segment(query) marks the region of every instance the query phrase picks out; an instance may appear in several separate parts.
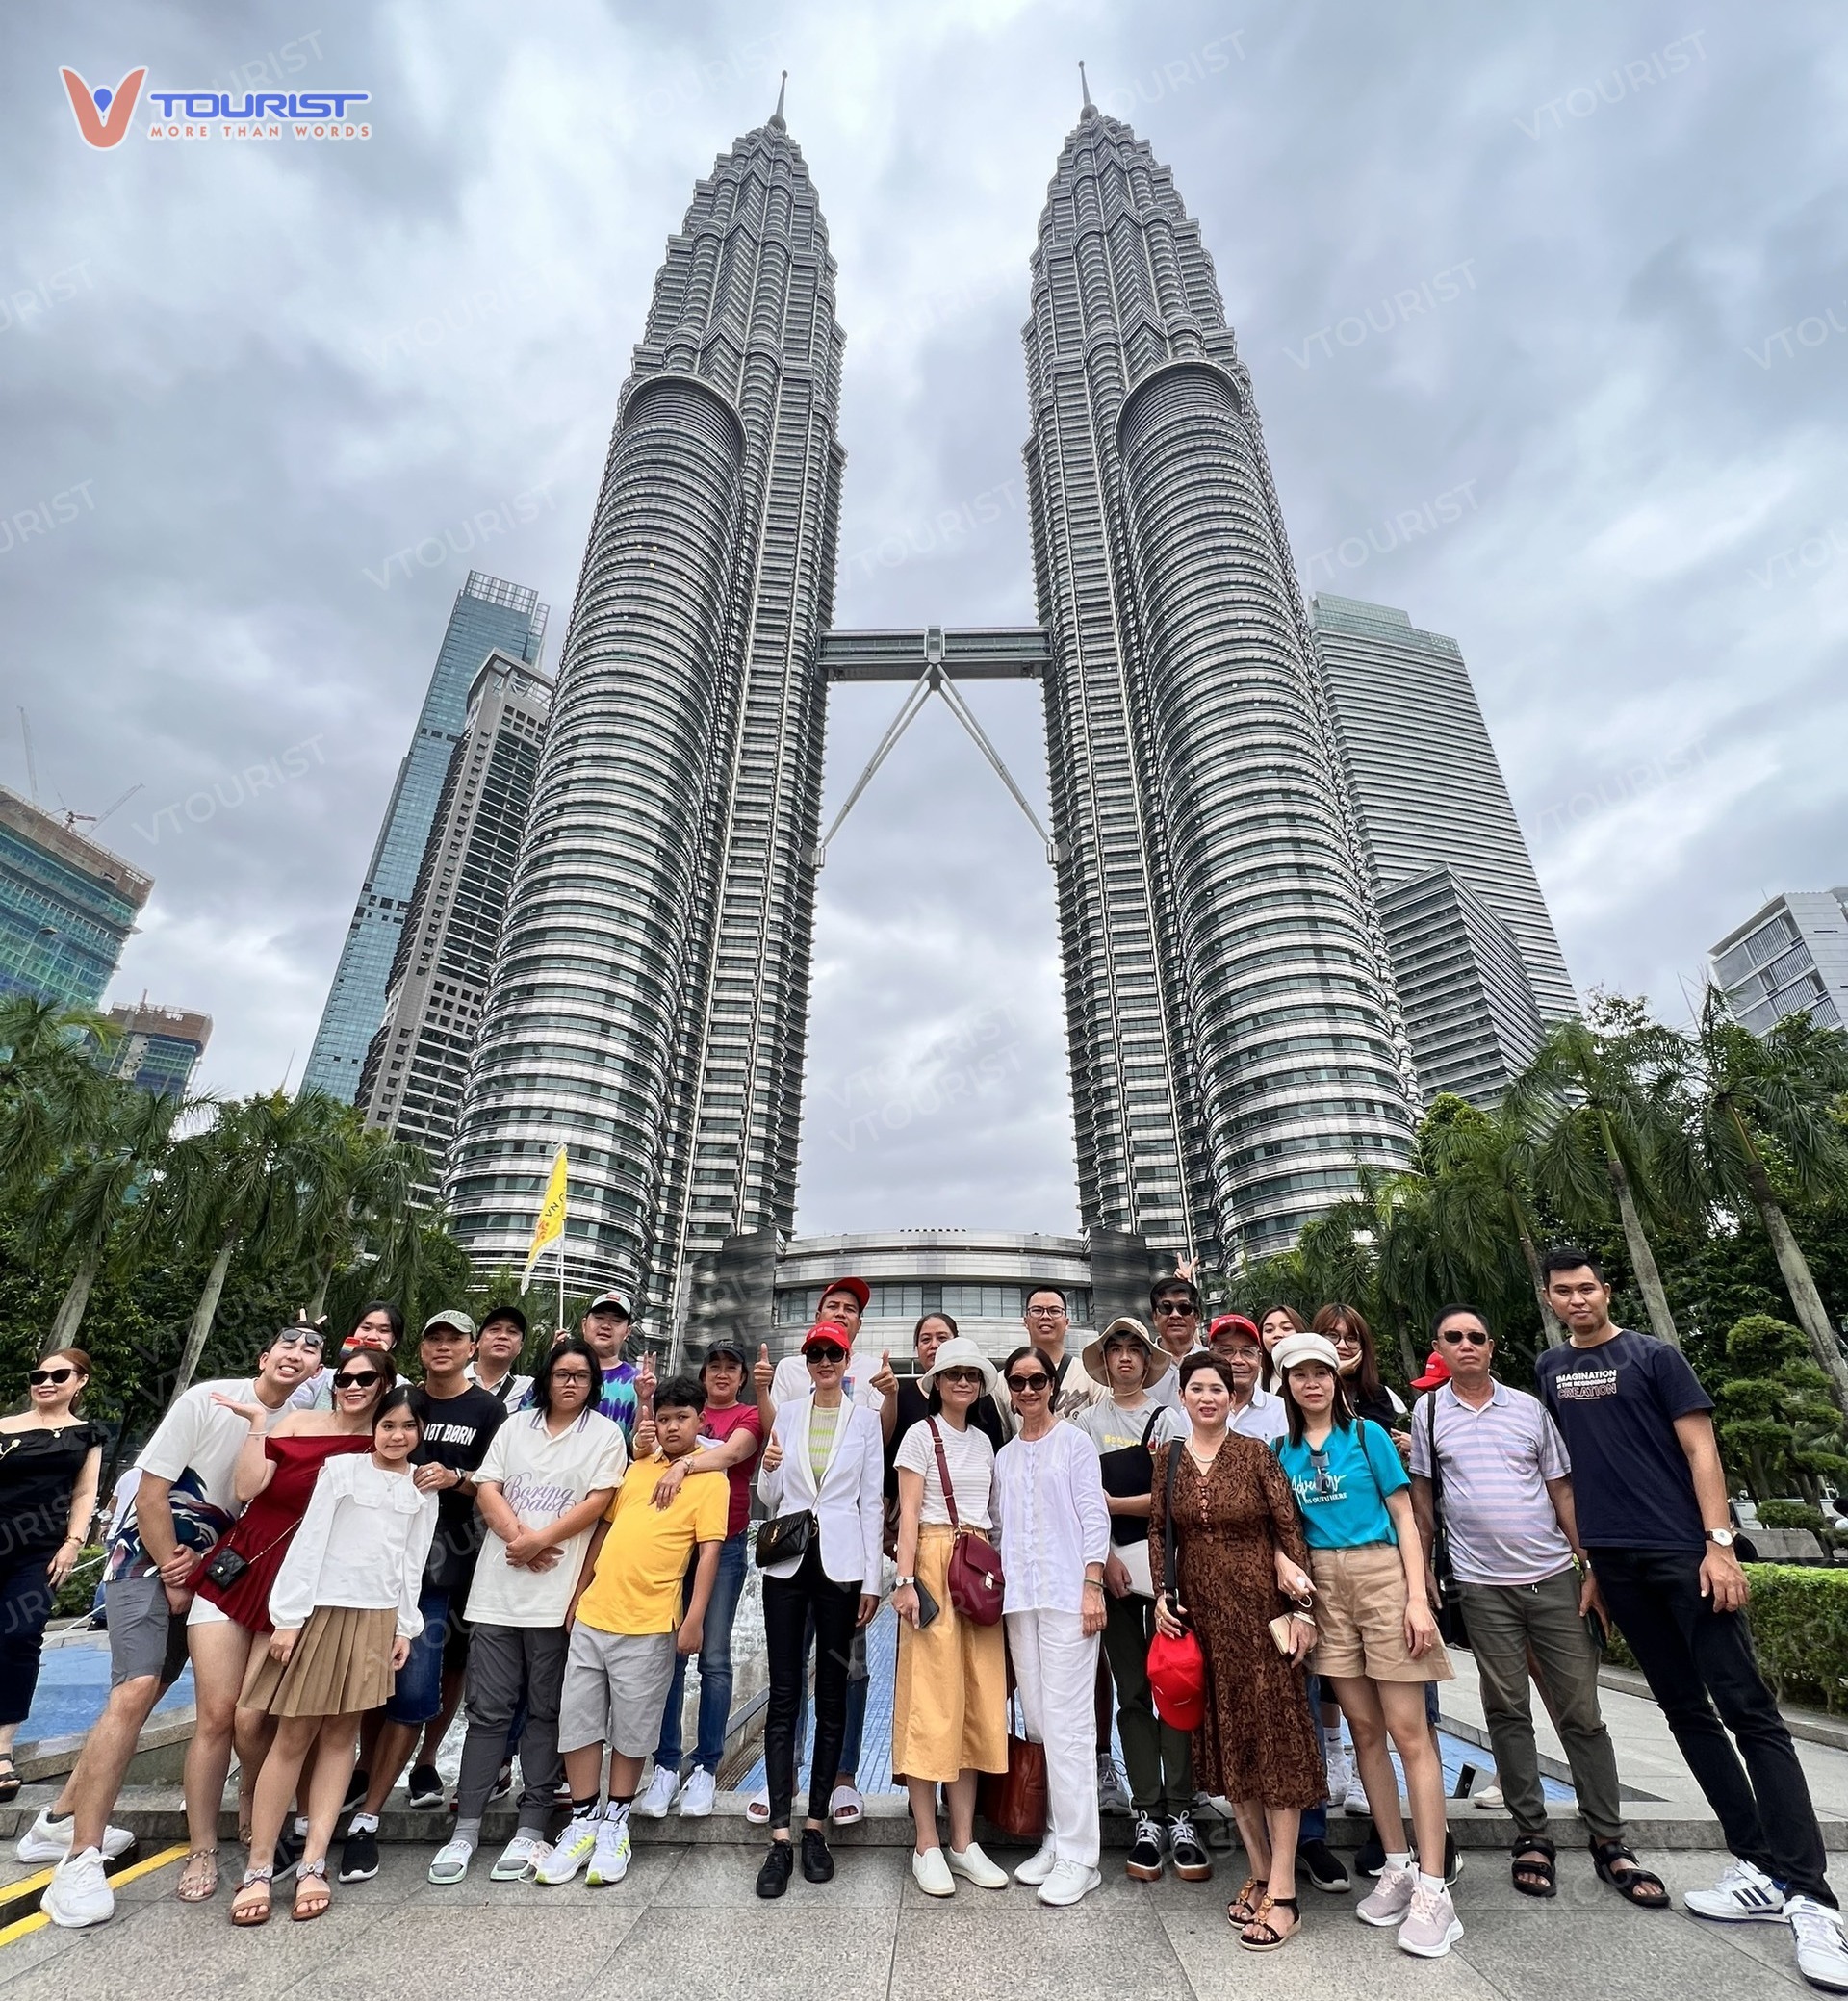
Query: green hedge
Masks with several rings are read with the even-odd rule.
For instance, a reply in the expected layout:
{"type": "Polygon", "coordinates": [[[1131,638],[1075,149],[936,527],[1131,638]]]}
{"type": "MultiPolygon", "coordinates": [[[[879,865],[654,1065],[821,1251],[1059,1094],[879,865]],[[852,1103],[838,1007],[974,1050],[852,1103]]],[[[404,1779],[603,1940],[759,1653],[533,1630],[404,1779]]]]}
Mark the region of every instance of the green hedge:
{"type": "MultiPolygon", "coordinates": [[[[1752,1590],[1747,1611],[1760,1665],[1781,1700],[1836,1711],[1848,1709],[1848,1570],[1776,1564],[1747,1564],[1752,1590]]],[[[1634,1668],[1637,1664],[1618,1633],[1612,1632],[1609,1657],[1613,1664],[1634,1668]]]]}

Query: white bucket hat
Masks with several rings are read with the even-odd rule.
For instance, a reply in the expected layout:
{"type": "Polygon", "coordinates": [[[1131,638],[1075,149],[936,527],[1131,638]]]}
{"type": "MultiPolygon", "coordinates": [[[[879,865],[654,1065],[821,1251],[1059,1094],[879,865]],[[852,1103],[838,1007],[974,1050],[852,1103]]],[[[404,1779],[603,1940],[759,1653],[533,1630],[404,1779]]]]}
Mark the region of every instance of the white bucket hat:
{"type": "Polygon", "coordinates": [[[918,1387],[928,1394],[937,1375],[950,1369],[972,1368],[981,1371],[987,1395],[995,1395],[999,1385],[999,1375],[993,1364],[974,1340],[959,1336],[943,1343],[937,1350],[930,1369],[918,1377],[918,1387]]]}

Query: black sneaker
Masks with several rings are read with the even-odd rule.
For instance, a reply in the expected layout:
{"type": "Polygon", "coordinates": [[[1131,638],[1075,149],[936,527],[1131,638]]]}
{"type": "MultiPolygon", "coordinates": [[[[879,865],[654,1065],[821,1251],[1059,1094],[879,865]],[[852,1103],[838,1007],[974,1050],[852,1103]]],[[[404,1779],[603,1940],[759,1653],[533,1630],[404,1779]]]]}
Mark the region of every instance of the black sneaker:
{"type": "Polygon", "coordinates": [[[489,1804],[503,1800],[511,1794],[513,1787],[513,1768],[510,1760],[500,1766],[489,1793],[489,1804]]]}
{"type": "Polygon", "coordinates": [[[787,1888],[794,1866],[793,1848],[786,1839],[773,1842],[756,1879],[756,1894],[762,1899],[782,1898],[787,1888]]]}
{"type": "Polygon", "coordinates": [[[1463,1859],[1453,1836],[1447,1833],[1445,1848],[1445,1862],[1444,1879],[1447,1886],[1454,1885],[1463,1871],[1463,1859]]]}
{"type": "Polygon", "coordinates": [[[371,1880],[377,1875],[380,1864],[377,1835],[373,1830],[349,1830],[343,1843],[337,1880],[344,1885],[371,1880]]]}
{"type": "Polygon", "coordinates": [[[441,1775],[433,1765],[423,1764],[413,1767],[406,1782],[407,1804],[411,1809],[426,1809],[443,1806],[445,1794],[441,1775]]]}
{"type": "Polygon", "coordinates": [[[822,1884],[831,1881],[834,1874],[834,1862],[823,1832],[817,1829],[804,1829],[801,1837],[801,1861],[805,1880],[812,1884],[822,1884]]]}
{"type": "Polygon", "coordinates": [[[1214,1872],[1211,1859],[1195,1831],[1191,1817],[1184,1813],[1169,1817],[1167,1828],[1168,1851],[1176,1875],[1184,1881],[1196,1882],[1209,1880],[1214,1872]]]}
{"type": "Polygon", "coordinates": [[[1127,1876],[1137,1881],[1159,1882],[1164,1874],[1164,1850],[1161,1828],[1152,1816],[1139,1810],[1136,1816],[1134,1835],[1126,1865],[1127,1876]]]}
{"type": "Polygon", "coordinates": [[[1319,1838],[1299,1842],[1296,1852],[1298,1866],[1316,1890],[1330,1894],[1347,1893],[1350,1887],[1350,1879],[1347,1870],[1323,1840],[1319,1838]]]}
{"type": "Polygon", "coordinates": [[[276,1880],[285,1879],[300,1860],[305,1849],[306,1841],[305,1831],[297,1832],[293,1817],[285,1822],[274,1846],[272,1864],[276,1880]]]}
{"type": "Polygon", "coordinates": [[[1360,1873],[1370,1878],[1377,1878],[1385,1867],[1385,1852],[1375,1827],[1370,1821],[1367,1834],[1357,1854],[1356,1867],[1360,1873]]]}
{"type": "Polygon", "coordinates": [[[366,1770],[356,1767],[349,1780],[341,1809],[343,1815],[349,1814],[361,1806],[369,1789],[370,1776],[366,1770]]]}

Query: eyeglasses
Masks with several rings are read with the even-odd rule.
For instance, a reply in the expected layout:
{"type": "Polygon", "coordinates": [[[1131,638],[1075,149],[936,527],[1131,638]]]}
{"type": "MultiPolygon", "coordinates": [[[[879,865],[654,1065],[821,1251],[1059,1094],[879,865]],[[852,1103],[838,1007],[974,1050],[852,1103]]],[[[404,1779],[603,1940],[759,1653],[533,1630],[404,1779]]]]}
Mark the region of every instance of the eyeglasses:
{"type": "Polygon", "coordinates": [[[1157,1317],[1193,1317],[1198,1311],[1194,1304],[1184,1301],[1161,1301],[1154,1304],[1153,1311],[1157,1317]]]}
{"type": "Polygon", "coordinates": [[[289,1330],[276,1335],[270,1345],[276,1348],[298,1347],[319,1351],[324,1346],[322,1334],[314,1330],[289,1330]]]}
{"type": "Polygon", "coordinates": [[[982,1386],[985,1377],[979,1370],[968,1368],[953,1368],[938,1372],[937,1378],[938,1382],[982,1386]]]}
{"type": "Polygon", "coordinates": [[[1057,1304],[1049,1305],[1034,1305],[1026,1308],[1027,1317],[1037,1319],[1048,1319],[1065,1317],[1067,1310],[1065,1306],[1057,1304]]]}
{"type": "Polygon", "coordinates": [[[61,1385],[72,1379],[77,1372],[71,1366],[55,1369],[38,1369],[28,1372],[28,1381],[31,1386],[61,1385]]]}
{"type": "Polygon", "coordinates": [[[561,1368],[552,1371],[551,1380],[554,1384],[575,1384],[588,1386],[591,1378],[588,1372],[579,1369],[565,1369],[561,1368]]]}
{"type": "Polygon", "coordinates": [[[1360,1335],[1356,1331],[1344,1329],[1333,1333],[1328,1337],[1335,1347],[1359,1347],[1362,1344],[1360,1335]]]}
{"type": "Polygon", "coordinates": [[[1487,1346],[1492,1338],[1485,1330],[1466,1328],[1462,1329],[1445,1329],[1437,1336],[1441,1342],[1455,1345],[1487,1346]]]}
{"type": "Polygon", "coordinates": [[[1049,1388],[1052,1378],[1041,1371],[1026,1375],[1011,1375],[1007,1378],[1009,1389],[1023,1394],[1038,1394],[1049,1388]]]}
{"type": "Polygon", "coordinates": [[[333,1384],[336,1389],[365,1388],[381,1382],[386,1379],[377,1372],[369,1371],[360,1372],[339,1371],[333,1376],[333,1384]]]}

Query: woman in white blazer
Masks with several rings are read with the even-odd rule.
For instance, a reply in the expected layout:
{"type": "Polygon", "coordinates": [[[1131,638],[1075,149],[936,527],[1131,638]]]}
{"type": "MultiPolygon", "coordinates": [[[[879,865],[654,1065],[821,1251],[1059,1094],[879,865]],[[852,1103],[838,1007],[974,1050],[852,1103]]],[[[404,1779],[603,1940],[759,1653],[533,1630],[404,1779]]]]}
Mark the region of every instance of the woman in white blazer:
{"type": "Polygon", "coordinates": [[[763,1614],[770,1683],[764,1735],[772,1842],[756,1883],[759,1897],[781,1897],[794,1869],[790,1832],[795,1771],[795,1728],[803,1695],[808,1621],[816,1635],[815,1725],[808,1816],[800,1842],[805,1880],[821,1884],[833,1878],[834,1864],[826,1840],[830,1796],[845,1729],[848,1665],[855,1630],[870,1622],[878,1607],[884,1520],[884,1449],[879,1419],[842,1396],[852,1340],[841,1327],[823,1321],[811,1328],[801,1348],[813,1388],[778,1408],[758,1476],[758,1491],[772,1520],[807,1515],[810,1525],[802,1552],[764,1567],[763,1614]]]}

